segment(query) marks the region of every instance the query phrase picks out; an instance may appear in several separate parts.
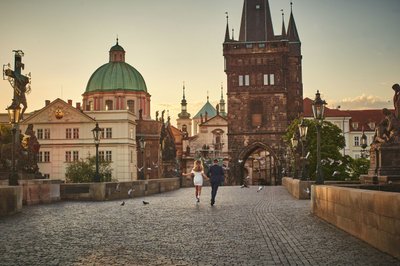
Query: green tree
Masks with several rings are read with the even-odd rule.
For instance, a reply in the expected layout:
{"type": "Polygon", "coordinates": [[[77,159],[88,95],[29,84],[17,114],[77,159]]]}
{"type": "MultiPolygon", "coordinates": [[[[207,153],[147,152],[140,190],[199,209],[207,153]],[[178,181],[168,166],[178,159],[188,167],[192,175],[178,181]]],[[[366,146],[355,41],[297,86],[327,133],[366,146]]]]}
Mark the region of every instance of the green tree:
{"type": "MultiPolygon", "coordinates": [[[[348,170],[351,158],[347,156],[343,156],[340,151],[345,147],[345,139],[339,127],[327,121],[323,121],[321,129],[321,169],[325,180],[343,180],[351,177],[348,170]]],[[[308,126],[308,131],[305,143],[307,149],[306,153],[309,152],[308,161],[308,173],[311,179],[315,180],[316,173],[315,173],[317,161],[316,159],[317,143],[317,135],[316,130],[317,122],[314,120],[304,119],[304,123],[308,126]]],[[[295,119],[289,126],[286,133],[283,138],[284,142],[291,147],[291,139],[295,133],[298,134],[298,126],[301,121],[299,119],[295,119]]],[[[300,148],[296,150],[299,152],[300,148]]]]}
{"type": "MultiPolygon", "coordinates": [[[[68,163],[66,170],[66,178],[67,182],[72,183],[84,183],[93,182],[93,178],[95,174],[96,160],[96,156],[90,156],[90,157],[76,161],[68,163]]],[[[99,162],[99,173],[101,177],[100,182],[111,182],[111,176],[112,170],[109,161],[101,160],[99,162]]]]}
{"type": "Polygon", "coordinates": [[[364,158],[359,158],[357,159],[351,159],[351,161],[349,167],[349,172],[351,176],[352,179],[358,179],[360,176],[368,173],[369,165],[370,167],[370,162],[368,159],[364,158]]]}

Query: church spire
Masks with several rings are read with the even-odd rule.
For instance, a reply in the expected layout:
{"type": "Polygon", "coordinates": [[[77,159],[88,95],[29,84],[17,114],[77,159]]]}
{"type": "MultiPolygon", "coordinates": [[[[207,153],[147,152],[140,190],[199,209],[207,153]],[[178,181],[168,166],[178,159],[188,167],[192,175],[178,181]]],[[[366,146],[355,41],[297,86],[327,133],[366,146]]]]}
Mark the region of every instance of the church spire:
{"type": "Polygon", "coordinates": [[[181,118],[188,118],[186,119],[190,118],[190,114],[187,111],[187,102],[185,98],[185,82],[183,82],[183,97],[181,103],[181,113],[178,114],[178,117],[181,118]]]}
{"type": "Polygon", "coordinates": [[[219,105],[220,111],[220,115],[226,117],[227,113],[226,115],[225,106],[225,101],[223,97],[223,86],[221,82],[221,97],[219,105]]]}
{"type": "Polygon", "coordinates": [[[288,27],[287,36],[289,41],[292,42],[300,42],[300,40],[297,29],[293,14],[292,7],[293,3],[292,2],[290,3],[291,7],[291,12],[288,27]]]}
{"type": "Polygon", "coordinates": [[[230,41],[230,37],[229,26],[229,19],[228,12],[225,12],[226,16],[227,23],[226,24],[225,40],[223,41],[227,42],[230,41]]]}
{"type": "Polygon", "coordinates": [[[269,0],[245,0],[243,8],[241,24],[239,37],[239,41],[243,42],[262,41],[270,41],[274,40],[274,34],[269,4],[269,0]]]}

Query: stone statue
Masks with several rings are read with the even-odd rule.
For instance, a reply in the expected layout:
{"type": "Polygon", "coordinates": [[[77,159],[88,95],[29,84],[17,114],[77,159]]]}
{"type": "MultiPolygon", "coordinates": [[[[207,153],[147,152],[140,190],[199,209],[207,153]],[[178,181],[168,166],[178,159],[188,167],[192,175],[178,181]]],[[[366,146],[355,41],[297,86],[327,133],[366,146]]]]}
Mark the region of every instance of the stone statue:
{"type": "Polygon", "coordinates": [[[389,139],[389,135],[387,131],[387,129],[388,123],[386,119],[384,119],[376,126],[375,130],[374,141],[372,142],[377,143],[386,143],[389,139]]]}
{"type": "Polygon", "coordinates": [[[24,113],[27,108],[26,92],[29,92],[29,86],[30,80],[28,77],[21,74],[21,70],[24,68],[24,64],[22,62],[23,51],[19,50],[15,52],[15,68],[13,72],[11,69],[4,69],[4,73],[8,78],[14,90],[13,98],[11,106],[8,108],[13,109],[19,108],[22,103],[23,107],[20,115],[20,119],[24,119],[23,118],[24,113]]]}
{"type": "Polygon", "coordinates": [[[155,116],[156,114],[156,119],[154,120],[158,121],[159,111],[156,111],[155,116]]]}
{"type": "Polygon", "coordinates": [[[164,116],[165,110],[163,110],[161,116],[161,122],[164,123],[164,116]]]}
{"type": "Polygon", "coordinates": [[[389,141],[395,143],[399,143],[400,137],[400,123],[399,119],[395,117],[395,116],[392,112],[385,108],[383,109],[383,113],[385,116],[386,121],[387,119],[387,131],[389,135],[389,141]]]}
{"type": "Polygon", "coordinates": [[[24,167],[26,171],[32,173],[37,173],[38,171],[37,158],[38,152],[39,154],[40,145],[33,129],[33,124],[29,124],[25,132],[25,137],[22,142],[22,145],[24,149],[25,149],[27,153],[27,157],[24,163],[25,163],[25,167],[24,167]]]}
{"type": "Polygon", "coordinates": [[[398,84],[394,84],[392,87],[393,91],[394,89],[395,94],[393,98],[394,107],[395,111],[395,117],[398,119],[400,119],[400,85],[398,84]]]}

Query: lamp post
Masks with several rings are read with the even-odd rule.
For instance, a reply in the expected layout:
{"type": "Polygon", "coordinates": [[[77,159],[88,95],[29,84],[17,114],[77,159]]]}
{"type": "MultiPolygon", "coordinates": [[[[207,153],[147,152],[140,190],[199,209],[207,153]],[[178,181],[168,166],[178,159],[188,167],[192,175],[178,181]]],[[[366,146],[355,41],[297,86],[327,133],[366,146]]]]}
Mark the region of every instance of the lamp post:
{"type": "Polygon", "coordinates": [[[324,180],[321,169],[321,134],[322,122],[324,118],[325,105],[328,104],[323,100],[321,99],[320,94],[318,89],[316,94],[315,99],[312,104],[312,107],[314,118],[317,123],[316,127],[317,133],[317,159],[316,176],[316,180],[315,184],[324,184],[324,180]]]}
{"type": "Polygon", "coordinates": [[[145,142],[144,138],[141,138],[139,141],[140,148],[141,152],[142,161],[142,165],[140,173],[141,177],[139,177],[143,180],[145,180],[145,162],[144,153],[146,145],[146,140],[145,142]]]}
{"type": "Polygon", "coordinates": [[[11,173],[9,176],[9,185],[12,186],[17,186],[18,184],[18,177],[16,172],[15,161],[15,149],[16,151],[15,144],[15,140],[17,127],[20,119],[21,109],[18,105],[14,104],[14,100],[13,99],[13,104],[9,107],[7,109],[9,117],[9,120],[12,126],[12,155],[11,153],[12,159],[12,166],[11,173]]]}
{"type": "Polygon", "coordinates": [[[99,160],[98,149],[100,141],[100,133],[102,130],[99,126],[97,122],[96,125],[94,129],[92,129],[93,136],[96,149],[96,170],[94,178],[94,182],[100,182],[99,165],[99,160]]]}
{"type": "Polygon", "coordinates": [[[292,138],[291,137],[291,142],[293,150],[293,157],[294,161],[293,170],[293,177],[294,179],[297,178],[297,174],[296,161],[296,153],[298,152],[296,152],[298,144],[298,140],[295,132],[292,138]]]}
{"type": "Polygon", "coordinates": [[[305,149],[305,144],[308,128],[308,126],[304,123],[304,119],[302,119],[300,124],[298,125],[300,137],[301,144],[302,148],[301,159],[301,173],[300,178],[301,180],[305,180],[307,178],[305,170],[305,157],[304,153],[305,149]]]}
{"type": "Polygon", "coordinates": [[[367,156],[366,151],[367,145],[368,147],[367,140],[367,136],[366,136],[363,128],[361,139],[361,148],[362,148],[361,152],[361,156],[362,158],[366,158],[367,156]]]}

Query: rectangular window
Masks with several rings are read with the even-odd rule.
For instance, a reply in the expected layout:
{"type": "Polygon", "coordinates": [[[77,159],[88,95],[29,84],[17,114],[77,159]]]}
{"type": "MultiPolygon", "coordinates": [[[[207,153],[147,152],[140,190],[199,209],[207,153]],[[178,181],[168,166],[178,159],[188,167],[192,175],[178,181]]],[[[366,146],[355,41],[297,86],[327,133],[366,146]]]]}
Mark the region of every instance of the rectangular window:
{"type": "Polygon", "coordinates": [[[75,162],[79,160],[79,151],[73,151],[73,161],[75,162]]]}
{"type": "Polygon", "coordinates": [[[45,151],[43,154],[43,162],[50,162],[50,152],[49,151],[45,151]]]}
{"type": "Polygon", "coordinates": [[[72,137],[72,129],[71,128],[67,128],[66,131],[66,139],[71,139],[72,137]]]}
{"type": "Polygon", "coordinates": [[[39,163],[43,162],[43,152],[41,151],[40,150],[37,156],[37,160],[39,163]]]}
{"type": "Polygon", "coordinates": [[[264,74],[263,77],[264,75],[264,85],[269,85],[269,79],[268,74],[264,74]]]}
{"type": "Polygon", "coordinates": [[[239,75],[239,86],[243,86],[244,84],[243,75],[239,75]]]}
{"type": "Polygon", "coordinates": [[[65,154],[65,162],[71,162],[72,160],[72,155],[71,151],[66,151],[65,154]]]}
{"type": "Polygon", "coordinates": [[[105,138],[112,138],[112,128],[106,128],[105,131],[105,138]]]}
{"type": "Polygon", "coordinates": [[[249,75],[245,75],[245,84],[243,85],[248,86],[250,85],[250,82],[249,75]]]}
{"type": "Polygon", "coordinates": [[[112,151],[106,151],[106,155],[105,160],[109,162],[113,161],[112,160],[112,151]]]}
{"type": "Polygon", "coordinates": [[[274,74],[270,74],[270,85],[275,85],[275,83],[274,74]]]}
{"type": "Polygon", "coordinates": [[[354,146],[359,146],[360,145],[360,141],[359,136],[355,136],[354,139],[354,146]]]}
{"type": "Polygon", "coordinates": [[[37,139],[43,139],[43,129],[37,129],[37,139]]]}
{"type": "Polygon", "coordinates": [[[50,139],[50,130],[51,129],[48,128],[44,129],[44,139],[50,139]]]}
{"type": "Polygon", "coordinates": [[[99,161],[104,161],[105,159],[105,152],[103,151],[99,151],[98,156],[99,154],[99,161]]]}
{"type": "Polygon", "coordinates": [[[74,128],[73,131],[73,138],[75,139],[79,139],[79,128],[74,128]]]}
{"type": "Polygon", "coordinates": [[[43,174],[44,178],[46,179],[50,179],[50,174],[43,174]]]}

